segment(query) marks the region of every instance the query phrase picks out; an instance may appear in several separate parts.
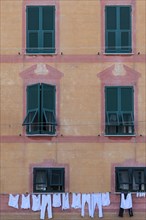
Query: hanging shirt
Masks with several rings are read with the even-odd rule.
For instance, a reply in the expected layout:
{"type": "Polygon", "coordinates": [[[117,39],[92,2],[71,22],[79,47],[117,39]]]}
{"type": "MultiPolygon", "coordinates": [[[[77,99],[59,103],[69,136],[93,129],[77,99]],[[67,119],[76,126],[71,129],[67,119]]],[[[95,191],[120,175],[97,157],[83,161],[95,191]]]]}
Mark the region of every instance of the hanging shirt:
{"type": "Polygon", "coordinates": [[[26,195],[22,194],[22,198],[21,207],[23,209],[29,209],[30,207],[30,195],[24,196],[26,195]]]}
{"type": "Polygon", "coordinates": [[[18,210],[18,205],[19,195],[15,195],[15,196],[11,194],[9,194],[9,199],[8,204],[10,207],[17,208],[18,210]]]}
{"type": "Polygon", "coordinates": [[[59,193],[54,193],[53,196],[53,202],[52,206],[55,207],[61,207],[61,194],[59,193]]]}
{"type": "Polygon", "coordinates": [[[35,211],[39,211],[41,207],[40,200],[40,195],[32,195],[32,210],[35,211]]]}
{"type": "Polygon", "coordinates": [[[110,204],[110,193],[108,192],[104,193],[101,194],[102,202],[102,206],[109,206],[110,204]]]}
{"type": "Polygon", "coordinates": [[[123,192],[121,195],[121,201],[120,208],[127,209],[133,208],[132,207],[132,197],[131,193],[128,193],[126,197],[125,196],[123,192]]]}
{"type": "Polygon", "coordinates": [[[63,193],[62,196],[62,210],[69,209],[70,208],[69,201],[69,193],[63,193]]]}
{"type": "Polygon", "coordinates": [[[72,193],[72,203],[71,207],[75,209],[81,208],[81,193],[72,193]]]}

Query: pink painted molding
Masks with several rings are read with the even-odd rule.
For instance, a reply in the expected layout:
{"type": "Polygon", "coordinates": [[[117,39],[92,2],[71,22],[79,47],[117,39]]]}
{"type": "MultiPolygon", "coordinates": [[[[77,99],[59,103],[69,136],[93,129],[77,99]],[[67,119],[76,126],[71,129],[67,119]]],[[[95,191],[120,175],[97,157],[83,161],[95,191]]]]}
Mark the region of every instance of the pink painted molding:
{"type": "Polygon", "coordinates": [[[145,63],[146,61],[146,55],[144,54],[140,54],[114,55],[113,56],[101,54],[97,55],[98,54],[88,55],[84,54],[82,55],[78,55],[64,54],[62,55],[58,54],[50,56],[46,55],[28,55],[21,53],[20,54],[14,55],[0,55],[0,63],[24,63],[40,63],[38,62],[45,63],[56,63],[54,62],[61,63],[97,63],[114,62],[132,62],[132,63],[136,62],[141,63],[145,63]]]}
{"type": "Polygon", "coordinates": [[[113,65],[99,73],[97,75],[100,79],[103,84],[108,85],[126,85],[128,82],[128,85],[132,85],[136,83],[137,83],[138,79],[139,78],[141,74],[132,68],[128,67],[128,66],[121,62],[118,62],[114,65],[113,65]],[[113,72],[117,71],[115,69],[117,64],[122,65],[123,70],[124,72],[118,75],[118,73],[114,75],[113,72]]]}
{"type": "Polygon", "coordinates": [[[101,81],[101,92],[102,90],[101,97],[101,130],[103,135],[104,133],[104,129],[105,129],[104,125],[105,119],[105,96],[104,90],[105,86],[133,86],[134,88],[134,111],[135,125],[135,129],[136,135],[138,132],[137,128],[138,124],[138,83],[138,78],[140,77],[140,73],[129,67],[128,66],[121,63],[113,65],[99,73],[97,75],[101,81]],[[119,64],[119,68],[118,66],[119,64]]]}
{"type": "Polygon", "coordinates": [[[36,64],[25,70],[20,73],[20,75],[23,80],[27,85],[31,80],[34,81],[38,82],[40,80],[46,82],[46,81],[59,82],[62,77],[63,77],[63,73],[59,71],[55,68],[47,64],[45,64],[46,73],[43,73],[43,69],[41,74],[41,72],[37,74],[36,72],[35,74],[36,69],[40,66],[38,65],[42,65],[42,63],[37,63],[39,64],[36,64]]]}
{"type": "Polygon", "coordinates": [[[1,143],[49,143],[47,142],[54,143],[76,143],[116,143],[134,143],[132,144],[139,143],[146,143],[146,136],[136,135],[138,136],[128,137],[124,136],[120,137],[116,136],[114,137],[100,136],[60,136],[50,137],[44,136],[40,137],[36,136],[30,136],[28,137],[24,135],[26,134],[18,134],[18,136],[0,136],[0,139],[1,143]]]}

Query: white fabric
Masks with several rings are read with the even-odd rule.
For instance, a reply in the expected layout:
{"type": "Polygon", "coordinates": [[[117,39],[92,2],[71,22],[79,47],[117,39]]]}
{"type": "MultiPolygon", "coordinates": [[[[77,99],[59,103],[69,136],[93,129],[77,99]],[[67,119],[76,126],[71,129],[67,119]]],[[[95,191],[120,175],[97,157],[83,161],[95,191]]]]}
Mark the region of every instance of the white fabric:
{"type": "Polygon", "coordinates": [[[49,194],[47,195],[42,195],[42,202],[41,206],[40,219],[45,219],[45,213],[47,207],[48,217],[49,219],[52,218],[52,210],[51,199],[51,195],[49,194]]]}
{"type": "Polygon", "coordinates": [[[141,197],[145,197],[146,195],[146,193],[145,192],[141,192],[141,197]]]}
{"type": "Polygon", "coordinates": [[[146,195],[146,193],[144,192],[137,192],[136,195],[136,197],[145,197],[146,195]]]}
{"type": "Polygon", "coordinates": [[[15,196],[11,194],[9,194],[9,199],[8,204],[10,207],[17,208],[18,210],[18,205],[19,195],[15,195],[15,196]]]}
{"type": "Polygon", "coordinates": [[[102,193],[101,197],[102,195],[102,206],[109,206],[110,204],[110,193],[108,192],[104,193],[102,193]]]}
{"type": "Polygon", "coordinates": [[[72,203],[71,207],[75,209],[81,208],[81,194],[79,193],[72,193],[72,203]]]}
{"type": "Polygon", "coordinates": [[[69,193],[63,193],[62,196],[62,210],[69,209],[70,208],[69,201],[69,193]]]}
{"type": "Polygon", "coordinates": [[[35,211],[39,211],[41,207],[40,200],[40,195],[32,195],[32,210],[35,211]]]}
{"type": "Polygon", "coordinates": [[[22,195],[21,208],[24,209],[29,209],[30,207],[30,195],[25,196],[23,193],[22,195]]]}
{"type": "Polygon", "coordinates": [[[103,217],[102,206],[102,197],[101,193],[93,193],[91,194],[92,208],[92,216],[90,217],[94,217],[95,209],[97,204],[99,212],[98,215],[99,218],[103,217]]]}
{"type": "Polygon", "coordinates": [[[84,209],[87,202],[88,205],[88,208],[89,216],[92,217],[92,208],[91,199],[91,195],[87,193],[88,194],[84,194],[83,192],[82,197],[82,201],[81,212],[81,216],[84,217],[85,213],[84,209]]]}
{"type": "Polygon", "coordinates": [[[61,207],[61,194],[59,193],[54,193],[53,196],[53,202],[52,206],[55,207],[61,207]]]}
{"type": "Polygon", "coordinates": [[[132,197],[131,193],[128,193],[126,198],[125,200],[124,193],[122,193],[121,196],[121,203],[120,207],[124,209],[128,209],[132,208],[132,197]]]}

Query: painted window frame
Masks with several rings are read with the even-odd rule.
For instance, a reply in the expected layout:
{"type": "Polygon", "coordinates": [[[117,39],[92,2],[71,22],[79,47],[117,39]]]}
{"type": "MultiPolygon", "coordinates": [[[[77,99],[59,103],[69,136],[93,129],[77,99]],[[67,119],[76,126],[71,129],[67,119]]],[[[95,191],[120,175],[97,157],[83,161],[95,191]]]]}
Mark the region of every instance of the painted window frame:
{"type": "Polygon", "coordinates": [[[50,0],[49,2],[46,0],[42,0],[40,5],[40,1],[38,0],[23,0],[22,13],[22,54],[29,56],[33,55],[40,56],[44,55],[47,56],[53,56],[59,54],[59,45],[60,45],[59,41],[60,35],[59,30],[60,22],[59,24],[60,10],[60,3],[56,0],[50,0]],[[48,53],[44,52],[36,53],[28,53],[27,50],[27,7],[29,7],[30,6],[49,6],[54,6],[55,8],[55,31],[55,37],[54,41],[55,49],[54,53],[48,53]]]}
{"type": "Polygon", "coordinates": [[[115,167],[115,186],[116,192],[129,192],[127,191],[134,192],[142,191],[145,192],[146,190],[146,167],[115,167]],[[138,174],[138,182],[136,179],[136,174],[138,174]],[[121,179],[123,178],[124,180],[121,179]]]}
{"type": "Polygon", "coordinates": [[[135,33],[136,25],[136,14],[135,9],[136,1],[134,0],[125,0],[123,3],[123,0],[101,0],[100,4],[101,4],[101,37],[101,50],[102,54],[107,55],[115,56],[116,55],[132,55],[136,53],[136,31],[135,33]],[[129,53],[106,53],[106,42],[105,35],[106,37],[105,30],[105,10],[106,6],[130,6],[132,10],[131,17],[131,52],[129,53]]]}
{"type": "MultiPolygon", "coordinates": [[[[64,192],[65,190],[65,168],[61,167],[50,167],[52,168],[44,167],[37,167],[33,168],[33,192],[37,193],[54,192],[64,192]],[[44,179],[45,180],[40,180],[45,182],[38,182],[37,177],[38,173],[43,173],[44,179]],[[55,180],[53,179],[54,177],[55,179],[55,180]]],[[[42,179],[43,179],[43,177],[41,178],[42,179]]]]}
{"type": "MultiPolygon", "coordinates": [[[[101,82],[101,111],[101,135],[106,137],[107,139],[107,135],[105,135],[105,87],[108,86],[132,86],[134,89],[134,120],[135,128],[134,126],[135,132],[135,133],[133,136],[137,136],[138,132],[139,123],[138,122],[138,80],[140,76],[140,73],[135,70],[134,69],[129,67],[122,62],[116,62],[116,63],[105,69],[99,73],[97,75],[101,82]]],[[[125,137],[126,136],[122,136],[121,137],[124,141],[125,137]]],[[[125,56],[125,60],[127,59],[125,56]]],[[[132,134],[131,137],[132,138],[132,134]]]]}
{"type": "MultiPolygon", "coordinates": [[[[40,6],[27,6],[26,11],[26,36],[27,34],[26,41],[26,51],[27,53],[42,54],[54,54],[55,52],[55,6],[42,6],[38,5],[40,6]],[[47,27],[47,29],[42,26],[44,26],[44,22],[43,18],[45,13],[45,10],[50,10],[52,23],[50,26],[52,27],[47,27]],[[30,15],[30,14],[34,12],[37,12],[38,20],[38,27],[33,27],[35,26],[35,25],[33,20],[33,24],[30,25],[30,20],[31,22],[30,15]],[[51,42],[51,45],[48,46],[50,47],[45,47],[45,36],[47,36],[48,34],[49,38],[50,38],[47,44],[50,44],[49,42],[51,42]],[[38,44],[34,47],[32,47],[33,42],[32,44],[31,35],[34,43],[36,40],[36,44],[38,44]],[[34,26],[32,27],[28,27],[30,26],[34,26]],[[34,37],[35,35],[35,39],[33,39],[34,37]]],[[[46,14],[49,16],[49,13],[46,14]]],[[[35,22],[36,24],[36,21],[35,22]]]]}
{"type": "MultiPolygon", "coordinates": [[[[134,123],[134,90],[133,86],[105,86],[105,135],[108,136],[130,136],[135,134],[134,123]],[[122,90],[129,90],[131,98],[132,98],[130,107],[131,109],[127,111],[123,111],[123,107],[125,108],[122,103],[122,90]],[[109,102],[110,96],[109,98],[108,94],[110,90],[115,90],[114,93],[116,97],[116,103],[115,109],[112,105],[112,109],[113,110],[109,109],[109,102]],[[123,115],[130,115],[130,118],[126,122],[123,115]]],[[[126,116],[126,121],[127,120],[127,116],[126,116]]]]}
{"type": "Polygon", "coordinates": [[[44,134],[28,134],[26,133],[26,129],[24,128],[22,134],[28,136],[43,136],[50,136],[50,138],[52,138],[60,133],[60,91],[61,93],[60,85],[60,81],[64,74],[53,67],[47,64],[43,63],[38,63],[26,69],[20,73],[20,77],[22,78],[23,84],[23,118],[22,122],[23,122],[25,117],[26,117],[27,111],[26,113],[27,107],[27,99],[26,92],[27,86],[34,84],[42,83],[47,84],[54,86],[55,86],[56,90],[56,100],[55,104],[56,108],[55,107],[56,119],[56,132],[54,135],[44,134]]]}
{"type": "MultiPolygon", "coordinates": [[[[131,37],[132,33],[131,29],[132,29],[131,19],[132,9],[130,5],[125,6],[121,5],[114,5],[110,6],[106,6],[105,9],[105,53],[116,53],[114,54],[121,53],[131,53],[132,51],[131,45],[132,45],[131,37]],[[128,10],[129,23],[129,27],[123,29],[122,27],[121,29],[121,22],[123,19],[123,15],[121,18],[122,10],[126,10],[124,9],[128,10]],[[108,20],[109,22],[109,15],[111,18],[111,14],[109,14],[110,9],[114,9],[115,13],[116,20],[115,25],[116,27],[109,28],[108,25],[109,25],[108,20]],[[123,34],[127,34],[127,38],[126,45],[123,49],[122,43],[123,45],[122,41],[123,37],[122,36],[123,34]],[[114,42],[111,42],[115,44],[114,45],[110,47],[110,35],[113,35],[112,39],[114,39],[115,38],[114,42]]],[[[110,13],[112,13],[111,11],[110,13]]]]}

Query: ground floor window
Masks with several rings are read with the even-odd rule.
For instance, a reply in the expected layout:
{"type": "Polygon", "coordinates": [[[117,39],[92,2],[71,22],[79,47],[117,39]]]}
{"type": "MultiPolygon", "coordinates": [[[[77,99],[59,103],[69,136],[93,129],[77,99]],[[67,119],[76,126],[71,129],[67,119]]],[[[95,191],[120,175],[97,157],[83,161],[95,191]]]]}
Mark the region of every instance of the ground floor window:
{"type": "Polygon", "coordinates": [[[65,169],[63,168],[58,168],[54,167],[56,168],[34,168],[33,173],[33,191],[36,192],[64,192],[65,188],[65,179],[64,181],[65,175],[65,169]]]}
{"type": "Polygon", "coordinates": [[[117,192],[126,191],[134,192],[141,191],[146,191],[146,167],[117,167],[115,168],[116,186],[116,190],[117,192]]]}

